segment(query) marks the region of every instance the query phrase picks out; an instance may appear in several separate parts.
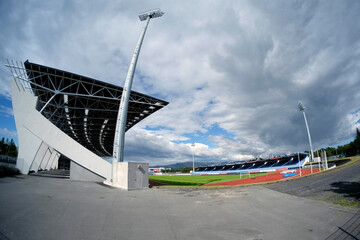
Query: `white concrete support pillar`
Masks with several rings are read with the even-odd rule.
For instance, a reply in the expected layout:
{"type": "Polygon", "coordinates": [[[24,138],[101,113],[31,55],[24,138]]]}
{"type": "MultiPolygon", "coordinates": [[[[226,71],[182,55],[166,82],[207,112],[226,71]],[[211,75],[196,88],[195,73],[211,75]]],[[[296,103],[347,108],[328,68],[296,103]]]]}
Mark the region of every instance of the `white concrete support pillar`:
{"type": "Polygon", "coordinates": [[[47,164],[51,157],[51,151],[50,153],[49,148],[48,145],[42,158],[42,160],[40,165],[40,169],[45,170],[49,170],[47,169],[46,168],[47,164]]]}
{"type": "Polygon", "coordinates": [[[31,166],[29,170],[32,171],[37,172],[40,168],[41,170],[41,164],[44,156],[46,152],[47,146],[42,141],[36,153],[33,157],[31,166]]]}
{"type": "Polygon", "coordinates": [[[58,169],[58,162],[61,155],[59,154],[61,153],[57,153],[51,166],[51,169],[58,169]]]}
{"type": "Polygon", "coordinates": [[[53,148],[52,151],[50,159],[47,164],[46,167],[46,169],[55,169],[52,167],[54,162],[58,155],[58,154],[53,148]]]}

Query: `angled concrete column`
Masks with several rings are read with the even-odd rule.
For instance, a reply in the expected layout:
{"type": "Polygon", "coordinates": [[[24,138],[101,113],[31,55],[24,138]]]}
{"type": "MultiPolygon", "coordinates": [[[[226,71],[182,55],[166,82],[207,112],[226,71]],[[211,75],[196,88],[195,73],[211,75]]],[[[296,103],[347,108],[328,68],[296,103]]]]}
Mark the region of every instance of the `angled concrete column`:
{"type": "Polygon", "coordinates": [[[57,161],[59,157],[59,153],[53,149],[51,155],[51,156],[46,166],[46,169],[56,169],[52,166],[56,166],[57,168],[57,161]],[[56,165],[54,163],[55,161],[56,165]]]}
{"type": "Polygon", "coordinates": [[[56,168],[59,157],[63,154],[82,167],[82,168],[95,173],[105,179],[111,179],[111,164],[87,149],[62,131],[44,117],[40,112],[36,110],[37,97],[33,96],[30,92],[24,90],[20,82],[15,79],[11,81],[12,93],[12,99],[14,115],[19,141],[19,151],[18,155],[17,166],[23,174],[28,174],[29,171],[48,170],[51,168],[56,168]],[[51,159],[53,150],[57,153],[52,162],[51,159]]]}

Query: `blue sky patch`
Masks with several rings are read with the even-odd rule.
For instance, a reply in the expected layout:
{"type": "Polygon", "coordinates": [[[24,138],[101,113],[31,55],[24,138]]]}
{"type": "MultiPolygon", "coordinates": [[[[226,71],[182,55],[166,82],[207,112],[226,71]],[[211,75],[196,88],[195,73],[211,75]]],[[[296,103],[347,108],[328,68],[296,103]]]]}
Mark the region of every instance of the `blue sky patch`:
{"type": "Polygon", "coordinates": [[[174,130],[174,129],[163,126],[152,127],[146,126],[145,129],[150,131],[154,131],[167,130],[174,130]]]}
{"type": "Polygon", "coordinates": [[[208,128],[207,127],[207,131],[208,132],[204,133],[198,131],[194,133],[186,134],[182,135],[187,138],[188,138],[188,140],[182,141],[174,141],[174,143],[186,143],[184,144],[191,143],[201,143],[207,145],[211,148],[216,148],[218,147],[213,141],[209,140],[211,135],[212,136],[223,136],[227,138],[231,138],[235,136],[233,133],[230,133],[225,130],[217,125],[219,124],[215,124],[208,128]]]}
{"type": "Polygon", "coordinates": [[[14,139],[15,143],[18,144],[18,140],[16,134],[16,128],[12,110],[12,103],[9,99],[2,95],[0,95],[0,135],[1,139],[3,137],[11,139],[11,138],[14,139]]]}

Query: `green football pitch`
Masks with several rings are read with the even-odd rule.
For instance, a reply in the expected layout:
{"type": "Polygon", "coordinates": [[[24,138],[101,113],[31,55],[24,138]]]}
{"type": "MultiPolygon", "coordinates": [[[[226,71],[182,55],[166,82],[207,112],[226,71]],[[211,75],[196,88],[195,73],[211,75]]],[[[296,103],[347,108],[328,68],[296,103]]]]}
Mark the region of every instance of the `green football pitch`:
{"type": "MultiPolygon", "coordinates": [[[[205,184],[223,182],[235,180],[239,180],[241,175],[238,174],[234,175],[172,175],[158,176],[150,175],[148,180],[152,180],[157,182],[164,183],[169,185],[182,186],[197,186],[205,184]]],[[[259,173],[255,174],[251,174],[250,177],[254,177],[269,174],[267,173],[259,173]]],[[[247,178],[250,176],[247,174],[242,174],[241,179],[247,178]]]]}

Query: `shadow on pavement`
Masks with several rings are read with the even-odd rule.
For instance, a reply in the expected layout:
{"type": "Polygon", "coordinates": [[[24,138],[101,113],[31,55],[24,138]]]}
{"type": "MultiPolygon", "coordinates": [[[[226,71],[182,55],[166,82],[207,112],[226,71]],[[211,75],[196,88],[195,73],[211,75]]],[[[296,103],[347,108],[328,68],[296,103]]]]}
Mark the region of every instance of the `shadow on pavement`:
{"type": "Polygon", "coordinates": [[[332,188],[329,190],[327,191],[330,191],[344,195],[344,197],[349,197],[354,198],[359,201],[360,197],[360,182],[353,182],[341,181],[339,182],[335,182],[330,185],[332,188]]]}

